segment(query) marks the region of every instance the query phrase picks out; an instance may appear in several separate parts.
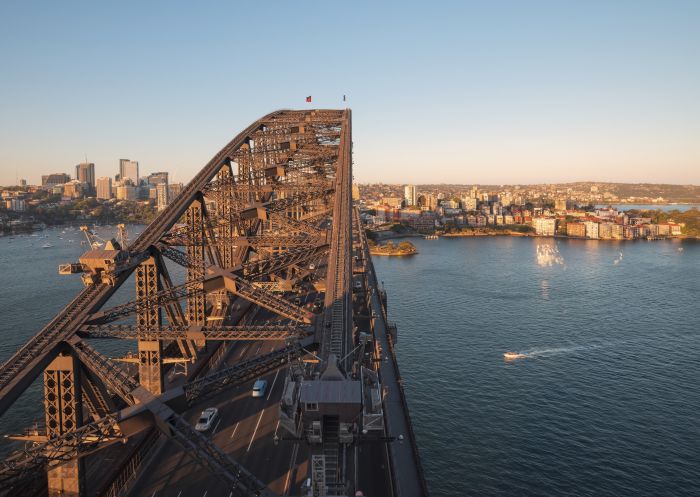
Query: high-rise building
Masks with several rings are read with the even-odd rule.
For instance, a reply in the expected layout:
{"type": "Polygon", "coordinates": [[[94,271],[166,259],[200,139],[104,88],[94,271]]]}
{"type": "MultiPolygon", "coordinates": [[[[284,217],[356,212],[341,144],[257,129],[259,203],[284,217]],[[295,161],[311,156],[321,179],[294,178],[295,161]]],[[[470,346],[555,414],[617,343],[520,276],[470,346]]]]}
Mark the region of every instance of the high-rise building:
{"type": "Polygon", "coordinates": [[[75,177],[80,183],[84,183],[88,185],[92,189],[96,186],[95,179],[95,167],[94,163],[86,163],[88,162],[76,165],[76,173],[75,177]]]}
{"type": "Polygon", "coordinates": [[[55,173],[47,175],[42,175],[42,187],[51,187],[64,184],[70,181],[70,175],[63,173],[55,173]]]}
{"type": "Polygon", "coordinates": [[[139,165],[137,161],[132,161],[128,159],[120,159],[119,164],[120,165],[119,170],[120,180],[125,181],[129,180],[136,186],[139,182],[139,165]]]}
{"type": "Polygon", "coordinates": [[[63,190],[63,196],[71,198],[79,198],[84,195],[83,184],[77,180],[73,180],[65,183],[63,190]]]}
{"type": "Polygon", "coordinates": [[[151,185],[157,185],[163,183],[168,184],[168,172],[155,172],[148,175],[147,179],[147,183],[151,185]]]}
{"type": "Polygon", "coordinates": [[[156,185],[157,207],[158,211],[164,210],[167,206],[169,202],[169,188],[167,183],[160,183],[156,185]]]}
{"type": "Polygon", "coordinates": [[[417,201],[416,190],[415,185],[406,185],[404,189],[404,198],[406,201],[407,206],[413,206],[417,205],[417,201]]]}
{"type": "Polygon", "coordinates": [[[112,198],[112,181],[111,177],[102,177],[97,179],[96,184],[97,194],[97,198],[100,199],[107,200],[112,198]]]}
{"type": "Polygon", "coordinates": [[[169,199],[173,200],[174,199],[179,195],[183,188],[184,187],[182,183],[178,183],[174,184],[170,184],[169,187],[169,199]]]}
{"type": "Polygon", "coordinates": [[[19,186],[22,187],[26,187],[27,185],[27,180],[25,179],[20,179],[19,182],[19,186]]]}
{"type": "Polygon", "coordinates": [[[122,185],[117,187],[117,198],[120,200],[130,200],[135,201],[137,198],[137,187],[130,185],[122,185]]]}

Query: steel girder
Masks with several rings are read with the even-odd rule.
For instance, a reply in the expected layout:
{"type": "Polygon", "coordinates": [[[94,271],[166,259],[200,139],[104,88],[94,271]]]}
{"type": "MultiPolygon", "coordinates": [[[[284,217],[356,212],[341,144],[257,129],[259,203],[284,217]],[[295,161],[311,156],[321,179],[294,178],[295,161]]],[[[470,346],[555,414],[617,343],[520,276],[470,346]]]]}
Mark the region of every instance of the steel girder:
{"type": "Polygon", "coordinates": [[[126,325],[89,325],[82,328],[79,334],[85,338],[104,338],[132,340],[175,340],[179,339],[196,340],[203,339],[216,341],[225,340],[247,341],[268,340],[276,341],[305,336],[307,332],[302,328],[288,325],[261,325],[221,326],[216,328],[193,326],[166,326],[156,330],[143,329],[136,326],[126,325]]]}

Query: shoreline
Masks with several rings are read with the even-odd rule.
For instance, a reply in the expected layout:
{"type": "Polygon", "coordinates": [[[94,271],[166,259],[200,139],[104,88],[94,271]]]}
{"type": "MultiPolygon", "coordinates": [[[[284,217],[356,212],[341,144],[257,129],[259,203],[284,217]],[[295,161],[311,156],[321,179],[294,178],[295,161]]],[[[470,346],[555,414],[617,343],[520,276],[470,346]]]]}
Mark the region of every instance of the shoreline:
{"type": "Polygon", "coordinates": [[[408,256],[417,255],[418,251],[411,252],[405,253],[391,253],[377,252],[373,252],[370,248],[370,255],[387,256],[408,256]]]}
{"type": "MultiPolygon", "coordinates": [[[[547,238],[558,239],[562,239],[610,242],[624,242],[647,241],[693,240],[700,240],[700,236],[693,236],[685,235],[660,237],[651,239],[643,238],[630,239],[624,238],[617,239],[607,238],[596,238],[572,237],[565,235],[556,235],[552,236],[546,235],[540,235],[532,233],[506,232],[491,232],[491,233],[477,232],[465,233],[451,233],[437,234],[438,238],[467,238],[472,237],[476,238],[481,237],[507,236],[518,237],[547,238]]],[[[427,235],[413,234],[392,236],[391,238],[413,238],[418,237],[423,238],[427,235]]]]}

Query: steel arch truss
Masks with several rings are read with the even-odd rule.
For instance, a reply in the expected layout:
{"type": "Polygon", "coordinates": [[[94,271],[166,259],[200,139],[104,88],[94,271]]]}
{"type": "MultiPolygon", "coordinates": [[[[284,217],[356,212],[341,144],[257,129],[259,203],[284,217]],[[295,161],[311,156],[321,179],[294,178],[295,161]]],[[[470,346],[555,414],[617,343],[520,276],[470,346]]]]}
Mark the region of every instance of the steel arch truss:
{"type": "Polygon", "coordinates": [[[4,414],[37,378],[44,377],[45,426],[22,438],[34,443],[0,462],[1,493],[11,493],[39,469],[48,470],[50,495],[85,493],[81,458],[111,444],[127,440],[146,426],[154,426],[185,449],[197,462],[220,477],[231,489],[249,495],[265,494],[264,484],[209,440],[191,428],[179,414],[197,400],[280,367],[302,355],[300,341],[308,345],[320,316],[294,303],[293,293],[313,286],[314,268],[326,266],[331,250],[330,233],[323,223],[334,215],[343,151],[351,145],[343,142],[350,124],[349,111],[335,110],[276,111],[251,124],[216,154],[130,246],[126,262],[114,270],[110,284],[99,281],[84,288],[60,313],[0,367],[0,415],[4,414]],[[211,374],[176,388],[168,386],[162,373],[168,360],[196,361],[205,343],[231,340],[277,340],[283,344],[271,353],[211,374]],[[85,340],[108,338],[136,341],[135,371],[105,356],[85,340]],[[110,299],[134,274],[135,287],[132,299],[115,306],[110,299]],[[260,311],[261,317],[246,320],[231,311],[234,300],[260,311]],[[184,269],[183,281],[172,280],[173,264],[184,269]],[[83,404],[90,418],[83,419],[83,404]]]}

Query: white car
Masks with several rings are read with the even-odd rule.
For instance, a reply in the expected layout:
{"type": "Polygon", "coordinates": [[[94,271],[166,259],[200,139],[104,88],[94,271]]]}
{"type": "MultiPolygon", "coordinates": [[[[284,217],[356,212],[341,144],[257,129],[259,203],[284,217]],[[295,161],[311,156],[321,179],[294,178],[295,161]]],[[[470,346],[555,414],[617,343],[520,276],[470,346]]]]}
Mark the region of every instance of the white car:
{"type": "Polygon", "coordinates": [[[202,412],[198,421],[195,426],[195,430],[203,432],[211,428],[212,425],[218,416],[218,409],[214,407],[211,407],[206,409],[202,412]]]}
{"type": "Polygon", "coordinates": [[[259,379],[254,382],[252,393],[252,397],[263,397],[266,391],[267,385],[268,384],[267,380],[266,380],[259,379]]]}

